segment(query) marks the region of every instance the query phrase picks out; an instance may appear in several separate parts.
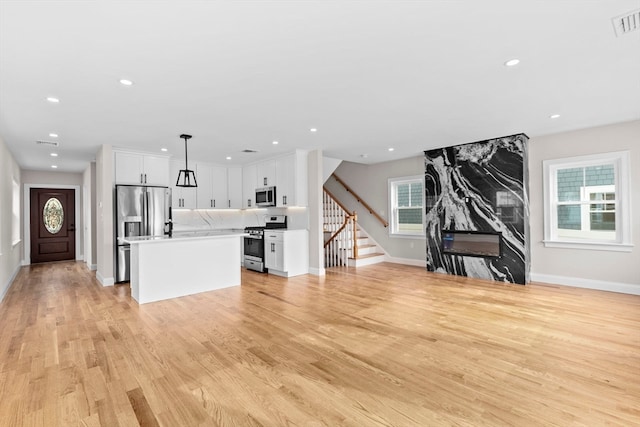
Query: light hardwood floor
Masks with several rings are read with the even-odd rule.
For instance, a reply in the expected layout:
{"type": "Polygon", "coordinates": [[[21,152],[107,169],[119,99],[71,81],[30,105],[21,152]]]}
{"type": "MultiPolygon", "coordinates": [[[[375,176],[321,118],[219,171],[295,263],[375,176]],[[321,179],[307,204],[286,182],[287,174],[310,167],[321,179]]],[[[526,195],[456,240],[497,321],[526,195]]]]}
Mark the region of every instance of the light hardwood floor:
{"type": "Polygon", "coordinates": [[[289,279],[243,271],[243,286],[139,306],[130,298],[128,285],[102,288],[82,263],[70,262],[23,267],[0,307],[0,426],[9,426],[317,426],[569,426],[640,425],[640,297],[574,288],[538,285],[519,286],[433,274],[418,268],[385,263],[356,269],[329,271],[326,277],[303,276],[289,279]]]}

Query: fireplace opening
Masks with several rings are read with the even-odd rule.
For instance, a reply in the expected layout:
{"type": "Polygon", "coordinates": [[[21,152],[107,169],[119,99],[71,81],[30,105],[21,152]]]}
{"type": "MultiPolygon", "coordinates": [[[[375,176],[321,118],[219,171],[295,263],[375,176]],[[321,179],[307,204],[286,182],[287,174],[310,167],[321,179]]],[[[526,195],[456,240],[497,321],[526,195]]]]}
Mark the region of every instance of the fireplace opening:
{"type": "Polygon", "coordinates": [[[498,232],[459,231],[452,230],[442,230],[442,252],[447,254],[469,256],[492,258],[500,258],[502,251],[502,234],[498,232]]]}

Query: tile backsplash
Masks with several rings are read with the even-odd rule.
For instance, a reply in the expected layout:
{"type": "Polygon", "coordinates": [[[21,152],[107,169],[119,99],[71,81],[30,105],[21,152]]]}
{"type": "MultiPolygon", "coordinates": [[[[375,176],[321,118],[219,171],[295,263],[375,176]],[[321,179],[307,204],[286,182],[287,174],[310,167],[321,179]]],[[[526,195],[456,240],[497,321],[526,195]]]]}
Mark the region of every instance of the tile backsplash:
{"type": "Polygon", "coordinates": [[[264,225],[269,215],[287,215],[288,229],[308,229],[308,212],[307,208],[266,208],[264,209],[232,210],[217,209],[207,210],[200,209],[192,210],[173,210],[172,215],[174,227],[174,231],[187,231],[209,229],[242,229],[247,226],[264,225]]]}

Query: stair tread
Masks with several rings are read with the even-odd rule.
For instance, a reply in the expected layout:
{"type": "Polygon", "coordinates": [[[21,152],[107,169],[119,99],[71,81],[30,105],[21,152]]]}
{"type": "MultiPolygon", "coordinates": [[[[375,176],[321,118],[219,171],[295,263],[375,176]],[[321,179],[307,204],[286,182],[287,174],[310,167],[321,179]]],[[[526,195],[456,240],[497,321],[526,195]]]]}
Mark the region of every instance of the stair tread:
{"type": "Polygon", "coordinates": [[[362,259],[375,257],[380,256],[384,256],[384,253],[372,253],[374,254],[357,255],[359,256],[355,259],[362,259]]]}

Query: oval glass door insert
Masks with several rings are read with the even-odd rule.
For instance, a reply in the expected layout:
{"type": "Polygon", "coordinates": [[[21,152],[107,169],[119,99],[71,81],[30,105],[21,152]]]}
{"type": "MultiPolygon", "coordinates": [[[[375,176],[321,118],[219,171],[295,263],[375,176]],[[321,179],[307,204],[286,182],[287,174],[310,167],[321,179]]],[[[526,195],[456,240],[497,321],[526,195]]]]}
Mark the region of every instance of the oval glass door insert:
{"type": "Polygon", "coordinates": [[[48,199],[44,206],[43,215],[43,221],[46,228],[51,234],[57,234],[60,230],[62,226],[64,218],[63,206],[60,201],[56,198],[53,197],[48,199]]]}

